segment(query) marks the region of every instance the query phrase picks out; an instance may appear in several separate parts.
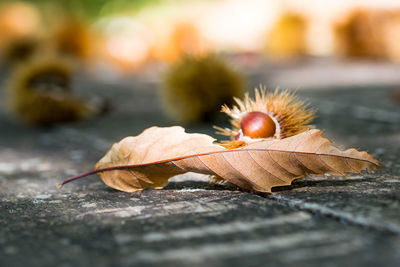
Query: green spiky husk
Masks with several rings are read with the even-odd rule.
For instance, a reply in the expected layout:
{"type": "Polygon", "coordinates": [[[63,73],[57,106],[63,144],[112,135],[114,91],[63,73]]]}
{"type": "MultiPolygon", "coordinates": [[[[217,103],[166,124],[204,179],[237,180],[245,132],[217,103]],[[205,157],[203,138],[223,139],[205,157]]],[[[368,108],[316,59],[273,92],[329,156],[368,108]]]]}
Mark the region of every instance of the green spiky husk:
{"type": "Polygon", "coordinates": [[[90,115],[91,111],[87,104],[81,100],[74,97],[69,84],[71,79],[72,69],[70,62],[61,58],[53,56],[43,56],[33,58],[24,64],[15,69],[9,80],[7,88],[7,101],[8,109],[21,121],[28,124],[42,126],[48,126],[59,123],[68,121],[72,121],[84,118],[90,115]],[[67,80],[67,86],[64,92],[55,94],[39,92],[32,87],[31,81],[35,77],[45,73],[56,73],[67,80]]]}
{"type": "Polygon", "coordinates": [[[168,114],[174,120],[184,123],[189,123],[210,120],[217,114],[221,105],[225,103],[229,104],[233,103],[233,97],[241,97],[243,94],[244,80],[240,74],[236,71],[227,63],[220,58],[212,54],[203,56],[186,56],[179,62],[171,67],[164,77],[164,86],[162,92],[162,100],[168,114]]]}

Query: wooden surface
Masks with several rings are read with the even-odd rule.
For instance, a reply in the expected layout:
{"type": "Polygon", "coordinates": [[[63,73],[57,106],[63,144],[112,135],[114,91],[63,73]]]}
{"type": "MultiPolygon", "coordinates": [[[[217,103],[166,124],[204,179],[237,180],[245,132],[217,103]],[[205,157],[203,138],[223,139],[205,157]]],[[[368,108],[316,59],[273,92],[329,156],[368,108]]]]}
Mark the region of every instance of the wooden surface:
{"type": "MultiPolygon", "coordinates": [[[[234,187],[210,185],[202,176],[188,174],[177,178],[163,190],[149,190],[133,193],[123,193],[106,187],[96,175],[70,184],[59,190],[54,186],[68,176],[91,169],[113,143],[128,135],[136,135],[146,128],[154,125],[169,126],[174,124],[163,116],[157,96],[158,83],[138,77],[107,84],[82,77],[75,82],[84,91],[111,97],[116,109],[108,116],[48,129],[35,129],[18,124],[2,109],[0,119],[0,266],[211,266],[400,266],[400,104],[389,98],[396,87],[377,87],[313,90],[300,90],[298,94],[308,97],[319,110],[316,126],[326,130],[326,136],[345,147],[353,146],[367,150],[382,160],[383,168],[374,174],[353,175],[345,178],[331,176],[326,178],[309,177],[294,182],[292,186],[279,188],[272,194],[257,194],[241,191],[234,187]]],[[[214,133],[211,124],[187,126],[189,132],[214,133]]],[[[251,82],[258,84],[258,79],[251,82]]]]}

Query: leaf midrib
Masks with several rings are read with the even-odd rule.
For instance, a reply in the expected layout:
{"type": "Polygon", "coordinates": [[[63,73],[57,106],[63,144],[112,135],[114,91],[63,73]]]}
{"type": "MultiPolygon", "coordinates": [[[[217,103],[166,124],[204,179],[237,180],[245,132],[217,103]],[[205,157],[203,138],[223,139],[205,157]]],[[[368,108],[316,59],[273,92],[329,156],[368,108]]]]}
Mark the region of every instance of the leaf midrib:
{"type": "MultiPolygon", "coordinates": [[[[98,171],[107,171],[123,169],[141,167],[152,165],[165,163],[180,160],[197,157],[205,156],[220,153],[240,152],[259,151],[279,152],[284,153],[291,153],[308,155],[317,156],[328,156],[346,159],[360,161],[369,163],[375,165],[376,167],[380,167],[380,165],[370,160],[346,156],[323,153],[312,152],[298,151],[283,150],[275,149],[260,149],[253,148],[249,149],[236,149],[216,151],[209,152],[189,155],[162,160],[145,163],[128,165],[124,165],[109,167],[98,169],[98,171]]],[[[361,153],[362,151],[358,152],[361,153]]]]}

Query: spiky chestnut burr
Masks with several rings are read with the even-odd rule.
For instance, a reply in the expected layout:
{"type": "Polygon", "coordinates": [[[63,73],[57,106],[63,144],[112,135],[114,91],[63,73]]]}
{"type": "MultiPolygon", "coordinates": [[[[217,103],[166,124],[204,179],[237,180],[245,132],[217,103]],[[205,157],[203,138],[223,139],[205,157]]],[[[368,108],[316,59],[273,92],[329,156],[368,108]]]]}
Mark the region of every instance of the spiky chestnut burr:
{"type": "Polygon", "coordinates": [[[359,58],[382,59],[386,57],[387,50],[384,41],[384,33],[383,29],[385,20],[389,15],[382,12],[365,9],[355,9],[350,11],[348,15],[334,25],[335,49],[340,56],[347,58],[359,58]]]}
{"type": "Polygon", "coordinates": [[[307,45],[306,38],[309,21],[305,17],[299,13],[287,12],[282,14],[269,33],[266,44],[266,50],[269,56],[276,59],[287,59],[294,58],[305,55],[307,51],[307,45]]]}
{"type": "Polygon", "coordinates": [[[98,114],[102,111],[101,103],[90,103],[76,97],[73,92],[72,79],[73,66],[70,61],[62,57],[54,55],[41,55],[27,60],[24,64],[14,69],[8,82],[6,99],[9,110],[21,121],[28,124],[39,126],[50,126],[60,123],[82,119],[98,114]]]}
{"type": "Polygon", "coordinates": [[[265,88],[255,89],[255,98],[251,99],[247,93],[243,101],[235,98],[237,105],[231,108],[225,105],[222,107],[222,111],[231,117],[231,121],[232,129],[226,128],[214,127],[223,135],[229,136],[233,141],[224,144],[229,148],[233,148],[262,139],[281,139],[292,136],[313,128],[311,125],[308,125],[314,117],[315,111],[309,108],[307,103],[299,99],[295,94],[285,90],[281,91],[277,89],[273,92],[267,93],[265,88]]]}
{"type": "Polygon", "coordinates": [[[233,67],[220,57],[213,54],[194,56],[187,55],[179,62],[173,65],[165,74],[163,87],[161,93],[162,101],[166,111],[171,118],[182,123],[192,123],[202,121],[212,120],[218,113],[220,106],[225,103],[229,104],[233,104],[233,97],[239,97],[243,95],[243,77],[233,67]]]}

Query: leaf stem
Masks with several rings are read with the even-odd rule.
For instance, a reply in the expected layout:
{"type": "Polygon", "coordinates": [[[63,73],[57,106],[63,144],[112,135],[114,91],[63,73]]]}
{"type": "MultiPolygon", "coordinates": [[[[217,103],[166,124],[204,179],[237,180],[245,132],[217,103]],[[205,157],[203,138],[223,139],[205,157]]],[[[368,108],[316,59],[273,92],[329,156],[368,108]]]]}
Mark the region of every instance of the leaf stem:
{"type": "Polygon", "coordinates": [[[68,178],[65,180],[60,184],[56,185],[58,189],[60,189],[66,184],[78,179],[101,172],[115,170],[127,168],[131,167],[131,165],[123,165],[121,166],[117,166],[104,168],[90,171],[82,173],[79,174],[68,178]]]}

